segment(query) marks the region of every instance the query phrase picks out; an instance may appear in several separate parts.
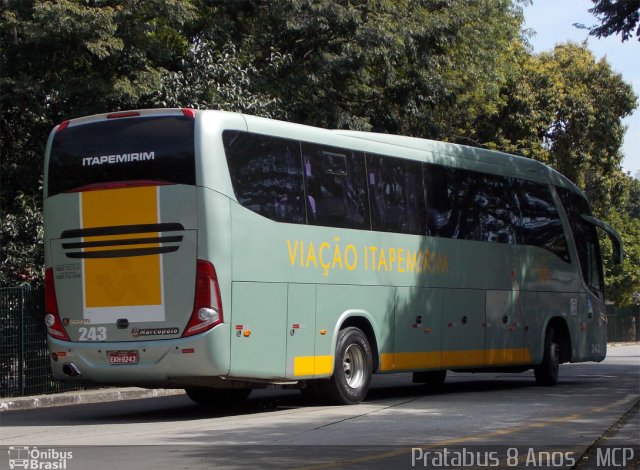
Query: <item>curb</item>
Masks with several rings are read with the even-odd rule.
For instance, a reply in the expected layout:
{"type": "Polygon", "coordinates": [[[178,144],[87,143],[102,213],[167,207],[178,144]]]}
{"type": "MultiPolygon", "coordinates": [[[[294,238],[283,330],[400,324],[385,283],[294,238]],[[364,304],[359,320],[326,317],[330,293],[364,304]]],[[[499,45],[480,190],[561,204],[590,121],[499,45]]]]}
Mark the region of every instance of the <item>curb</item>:
{"type": "Polygon", "coordinates": [[[109,402],[123,400],[130,400],[181,395],[185,393],[183,389],[148,389],[131,387],[129,388],[88,390],[55,394],[23,397],[5,398],[0,400],[0,413],[9,411],[34,409],[85,404],[109,402]]]}

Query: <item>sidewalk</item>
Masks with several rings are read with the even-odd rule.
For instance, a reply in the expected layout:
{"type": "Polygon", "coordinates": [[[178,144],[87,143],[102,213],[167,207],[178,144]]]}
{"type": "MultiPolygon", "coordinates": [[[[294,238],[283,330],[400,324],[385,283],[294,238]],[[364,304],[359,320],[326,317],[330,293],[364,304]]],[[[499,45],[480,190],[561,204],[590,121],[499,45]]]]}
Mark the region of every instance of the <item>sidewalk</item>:
{"type": "Polygon", "coordinates": [[[0,398],[0,412],[62,406],[107,402],[123,400],[129,400],[168,396],[184,394],[184,390],[180,389],[149,389],[130,387],[128,388],[109,388],[93,390],[83,390],[79,391],[45,395],[20,397],[14,397],[0,398]]]}

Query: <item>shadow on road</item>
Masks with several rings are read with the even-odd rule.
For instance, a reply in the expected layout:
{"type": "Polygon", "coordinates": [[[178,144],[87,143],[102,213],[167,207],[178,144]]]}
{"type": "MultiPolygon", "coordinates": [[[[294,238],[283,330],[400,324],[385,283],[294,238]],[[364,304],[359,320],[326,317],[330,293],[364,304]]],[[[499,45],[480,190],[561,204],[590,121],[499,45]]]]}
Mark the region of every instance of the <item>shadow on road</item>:
{"type": "MultiPolygon", "coordinates": [[[[255,390],[245,403],[230,408],[210,409],[196,405],[184,395],[136,400],[68,406],[1,413],[0,422],[3,427],[19,426],[86,425],[142,423],[157,423],[201,420],[277,412],[288,409],[320,407],[328,405],[311,399],[296,390],[268,389],[255,390]]],[[[364,402],[368,404],[384,404],[379,402],[399,400],[406,402],[426,396],[439,397],[443,399],[455,394],[507,391],[533,387],[534,383],[532,378],[516,376],[500,377],[490,377],[480,374],[467,378],[454,377],[441,387],[434,389],[422,384],[410,384],[410,374],[404,374],[408,376],[404,386],[399,380],[375,376],[373,386],[364,402]]],[[[558,384],[557,389],[575,382],[566,379],[558,384]]]]}

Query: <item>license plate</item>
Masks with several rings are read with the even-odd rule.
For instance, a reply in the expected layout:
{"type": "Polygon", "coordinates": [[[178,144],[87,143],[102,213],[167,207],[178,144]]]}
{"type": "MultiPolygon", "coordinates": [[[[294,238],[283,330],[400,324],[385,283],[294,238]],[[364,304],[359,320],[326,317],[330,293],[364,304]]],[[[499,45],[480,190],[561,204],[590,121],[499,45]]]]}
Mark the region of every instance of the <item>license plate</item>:
{"type": "Polygon", "coordinates": [[[139,354],[137,350],[132,350],[128,351],[107,351],[108,363],[113,365],[137,364],[139,361],[139,354]]]}

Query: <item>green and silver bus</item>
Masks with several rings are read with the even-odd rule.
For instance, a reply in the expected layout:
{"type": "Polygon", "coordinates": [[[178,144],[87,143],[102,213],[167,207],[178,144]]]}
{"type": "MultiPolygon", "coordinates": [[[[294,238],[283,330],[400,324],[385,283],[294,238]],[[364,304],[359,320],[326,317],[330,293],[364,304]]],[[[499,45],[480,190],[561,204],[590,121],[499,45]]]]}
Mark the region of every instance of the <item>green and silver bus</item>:
{"type": "Polygon", "coordinates": [[[97,115],[63,122],[52,131],[46,148],[44,190],[46,321],[53,374],[62,380],[184,389],[199,404],[222,404],[247,397],[251,390],[273,384],[296,386],[341,404],[357,403],[366,396],[373,373],[412,372],[414,382],[443,383],[447,371],[534,371],[538,384],[554,385],[561,362],[602,361],[606,354],[606,318],[602,262],[596,228],[602,228],[612,239],[617,262],[623,257],[620,239],[612,228],[593,217],[586,198],[572,182],[542,163],[513,155],[428,140],[381,134],[316,128],[235,113],[181,109],[157,109],[97,115]]]}

